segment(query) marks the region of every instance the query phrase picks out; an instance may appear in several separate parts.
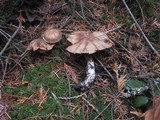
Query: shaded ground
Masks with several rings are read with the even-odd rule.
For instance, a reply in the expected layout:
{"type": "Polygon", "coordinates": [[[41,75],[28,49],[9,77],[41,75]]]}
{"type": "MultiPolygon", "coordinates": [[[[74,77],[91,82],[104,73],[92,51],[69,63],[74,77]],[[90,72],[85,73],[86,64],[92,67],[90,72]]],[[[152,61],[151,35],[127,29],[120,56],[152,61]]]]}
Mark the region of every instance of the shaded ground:
{"type": "MultiPolygon", "coordinates": [[[[35,120],[47,119],[51,120],[56,119],[67,120],[94,120],[98,119],[103,120],[119,119],[118,120],[130,119],[134,120],[141,119],[130,113],[130,111],[142,110],[143,113],[150,107],[153,101],[152,98],[158,93],[153,80],[160,78],[160,64],[158,56],[153,52],[146,42],[140,31],[135,24],[124,5],[123,2],[114,0],[106,1],[91,0],[87,1],[80,0],[76,1],[72,0],[39,1],[33,0],[32,3],[28,0],[18,1],[11,2],[11,1],[6,0],[0,3],[3,9],[0,13],[0,35],[1,41],[0,46],[1,52],[7,42],[17,28],[20,20],[21,24],[19,30],[9,45],[1,56],[1,90],[0,113],[1,119],[7,119],[20,120],[24,119],[35,120]],[[108,32],[107,34],[115,43],[114,47],[109,50],[100,51],[93,55],[96,66],[96,79],[91,89],[85,93],[79,93],[74,90],[75,83],[84,79],[86,62],[83,55],[74,55],[69,53],[64,49],[71,44],[66,41],[66,39],[68,34],[78,30],[86,30],[108,32]],[[132,101],[133,98],[124,98],[121,94],[117,86],[117,81],[121,78],[125,75],[125,79],[137,79],[150,85],[150,90],[143,94],[143,95],[148,97],[149,102],[137,108],[132,101]],[[32,40],[40,36],[42,31],[44,31],[49,25],[53,25],[56,28],[63,30],[63,39],[50,51],[43,54],[36,52],[29,52],[25,51],[31,40],[32,40]],[[14,7],[8,8],[9,5],[14,7]]],[[[160,7],[158,1],[149,0],[140,2],[141,1],[126,1],[136,19],[143,29],[154,48],[160,53],[160,44],[159,7],[160,7]]]]}

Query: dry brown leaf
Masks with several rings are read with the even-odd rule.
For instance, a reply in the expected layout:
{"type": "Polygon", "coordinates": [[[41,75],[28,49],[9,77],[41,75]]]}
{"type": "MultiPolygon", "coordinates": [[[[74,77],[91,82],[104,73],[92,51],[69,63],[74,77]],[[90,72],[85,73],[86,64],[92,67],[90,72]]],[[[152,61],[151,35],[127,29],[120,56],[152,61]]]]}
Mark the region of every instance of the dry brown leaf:
{"type": "Polygon", "coordinates": [[[126,75],[121,75],[120,77],[119,72],[120,67],[121,69],[121,65],[118,65],[116,62],[113,67],[113,70],[116,74],[117,83],[118,87],[118,91],[122,93],[122,95],[125,95],[122,90],[123,90],[124,87],[126,83],[126,78],[125,80],[126,75]]]}
{"type": "Polygon", "coordinates": [[[27,50],[36,51],[37,50],[42,53],[46,52],[50,50],[54,47],[54,44],[48,44],[40,38],[36,39],[35,39],[32,41],[31,42],[27,48],[27,50]]]}
{"type": "Polygon", "coordinates": [[[26,101],[30,99],[27,98],[23,98],[19,99],[17,104],[22,104],[26,102],[26,101]]]}
{"type": "Polygon", "coordinates": [[[119,72],[118,72],[121,66],[121,65],[116,64],[118,63],[114,63],[113,70],[116,74],[116,76],[117,80],[119,76],[119,72]]]}
{"type": "Polygon", "coordinates": [[[143,117],[144,115],[144,113],[136,111],[130,111],[130,113],[136,115],[138,117],[143,117]]]}
{"type": "Polygon", "coordinates": [[[56,43],[61,40],[62,36],[62,34],[60,30],[56,29],[48,28],[50,29],[45,30],[43,34],[42,33],[43,40],[47,43],[51,44],[56,43]]]}
{"type": "Polygon", "coordinates": [[[32,97],[30,97],[30,101],[31,100],[33,104],[39,104],[39,108],[41,105],[41,104],[47,100],[47,96],[48,90],[46,92],[42,86],[41,86],[37,92],[32,95],[32,97]]]}
{"type": "Polygon", "coordinates": [[[44,100],[46,91],[44,90],[42,86],[41,87],[39,90],[39,95],[38,93],[39,101],[43,101],[44,100]]]}
{"type": "Polygon", "coordinates": [[[102,32],[98,32],[84,31],[77,31],[75,32],[74,32],[66,39],[74,45],[72,45],[67,48],[67,52],[68,51],[72,53],[86,53],[91,54],[97,52],[95,51],[101,50],[112,47],[113,43],[106,34],[102,32]]]}
{"type": "Polygon", "coordinates": [[[122,92],[123,89],[126,83],[126,81],[125,77],[127,76],[123,75],[118,78],[117,79],[118,91],[121,92],[122,92]]]}
{"type": "Polygon", "coordinates": [[[78,79],[76,71],[74,68],[64,63],[64,67],[66,71],[69,75],[71,75],[72,80],[76,83],[78,83],[78,79]]]}
{"type": "Polygon", "coordinates": [[[28,84],[28,81],[13,81],[11,80],[5,83],[6,84],[13,87],[13,86],[17,86],[21,85],[28,84]]]}
{"type": "Polygon", "coordinates": [[[153,24],[152,22],[152,27],[159,28],[160,30],[160,22],[159,22],[156,20],[154,20],[153,24]]]}

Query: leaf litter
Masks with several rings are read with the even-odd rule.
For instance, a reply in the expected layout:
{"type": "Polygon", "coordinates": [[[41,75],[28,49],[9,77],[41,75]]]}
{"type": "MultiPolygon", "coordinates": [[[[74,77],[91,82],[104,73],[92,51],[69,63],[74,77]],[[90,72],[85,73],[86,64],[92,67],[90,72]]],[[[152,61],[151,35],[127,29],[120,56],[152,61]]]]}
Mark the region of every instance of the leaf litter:
{"type": "MultiPolygon", "coordinates": [[[[124,102],[121,98],[122,93],[128,77],[133,77],[140,78],[147,82],[149,78],[153,79],[159,77],[159,61],[158,59],[142,40],[141,35],[138,30],[128,18],[123,7],[122,9],[119,1],[114,0],[110,0],[108,5],[102,1],[95,1],[91,0],[89,1],[83,1],[81,2],[75,1],[75,6],[81,5],[81,6],[73,8],[69,6],[70,2],[66,3],[63,1],[49,1],[49,4],[46,0],[42,5],[37,8],[40,8],[36,11],[27,10],[27,17],[21,16],[23,24],[21,27],[21,32],[18,33],[20,39],[24,38],[21,42],[17,41],[18,36],[10,47],[6,51],[6,57],[14,58],[11,54],[17,55],[16,61],[9,59],[9,63],[5,68],[3,64],[3,69],[6,68],[7,72],[3,72],[6,80],[12,80],[3,83],[4,87],[9,86],[15,88],[22,86],[32,86],[30,82],[26,81],[16,81],[19,76],[16,72],[16,76],[12,76],[8,71],[15,72],[19,70],[19,66],[17,65],[17,61],[21,65],[26,69],[28,64],[36,64],[40,62],[45,63],[48,56],[55,56],[50,58],[54,61],[61,61],[62,66],[65,72],[69,74],[70,78],[74,83],[78,83],[80,79],[78,74],[79,70],[76,70],[72,65],[68,64],[67,60],[74,59],[76,58],[71,55],[64,63],[60,60],[55,59],[54,57],[60,55],[53,51],[58,49],[66,58],[69,53],[65,51],[69,44],[62,37],[62,41],[58,44],[54,46],[50,40],[47,44],[47,41],[44,37],[45,30],[52,24],[55,28],[64,27],[64,35],[68,35],[68,31],[93,31],[93,28],[97,28],[97,31],[105,32],[110,37],[114,39],[116,44],[112,50],[108,51],[99,52],[93,55],[100,58],[105,66],[114,77],[118,81],[116,85],[111,82],[106,72],[99,68],[98,63],[96,63],[97,71],[98,71],[97,76],[103,75],[100,79],[107,81],[107,86],[97,78],[91,89],[87,94],[87,98],[81,100],[82,96],[78,97],[78,103],[74,102],[74,100],[64,100],[64,104],[69,108],[74,106],[72,110],[75,115],[84,114],[83,118],[90,119],[95,115],[94,110],[99,111],[98,115],[102,114],[101,118],[97,119],[104,119],[108,118],[104,115],[108,112],[105,111],[101,113],[103,106],[112,105],[107,103],[115,103],[111,106],[112,110],[111,112],[115,119],[129,119],[130,117],[128,110],[129,104],[124,102]],[[42,41],[31,42],[32,44],[27,50],[38,50],[44,54],[38,55],[36,52],[30,59],[28,56],[21,48],[26,48],[31,39],[33,40],[38,39],[45,39],[42,43],[42,41]],[[27,21],[31,22],[31,19],[36,20],[41,20],[36,16],[44,16],[40,19],[45,21],[44,24],[32,25],[27,28],[23,26],[27,21]],[[111,8],[110,4],[119,6],[115,8],[121,8],[120,11],[111,8]],[[101,97],[106,99],[95,103],[92,101],[97,100],[95,101],[101,100],[101,97]],[[121,14],[121,18],[118,18],[117,14],[121,14]],[[34,19],[29,15],[33,14],[34,19]],[[102,104],[102,106],[98,106],[101,102],[102,104]],[[118,24],[122,27],[117,27],[118,24]],[[82,14],[81,18],[78,17],[82,14]],[[57,54],[51,54],[52,52],[57,54]],[[16,64],[16,67],[12,67],[16,64]],[[104,10],[106,11],[104,15],[104,10]],[[54,47],[56,49],[51,49],[54,47]],[[51,43],[51,46],[48,45],[51,43]],[[38,14],[36,13],[38,10],[38,14]],[[129,30],[126,28],[130,28],[129,30]],[[66,44],[62,45],[66,42],[66,44]],[[16,79],[14,82],[14,78],[16,79]],[[84,103],[86,100],[86,104],[84,103]]],[[[23,96],[8,94],[2,94],[2,98],[12,102],[10,103],[21,104],[32,103],[33,105],[38,104],[40,111],[42,106],[49,101],[49,88],[55,87],[57,86],[49,86],[44,84],[40,87],[29,96],[21,95],[23,96]]],[[[142,113],[146,120],[152,120],[157,119],[159,111],[159,103],[153,100],[156,106],[148,110],[144,113],[142,113]]],[[[52,68],[51,72],[55,71],[54,72],[60,80],[55,84],[59,84],[60,81],[66,77],[61,77],[62,69],[58,67],[55,68],[52,68]]],[[[148,36],[151,31],[150,27],[159,28],[159,24],[157,19],[155,19],[150,26],[149,22],[145,27],[148,31],[148,36]]],[[[63,114],[63,110],[59,109],[59,111],[57,115],[59,119],[64,119],[68,116],[63,114]]],[[[66,95],[72,98],[72,93],[74,89],[66,89],[65,94],[66,95]]],[[[41,72],[38,76],[44,76],[41,72]]],[[[26,10],[28,7],[22,7],[26,10]]],[[[76,116],[71,114],[72,118],[76,116]]],[[[32,78],[33,81],[36,78],[32,78]]],[[[133,107],[129,108],[133,110],[133,107]]],[[[36,66],[32,68],[33,70],[36,66]]],[[[63,37],[66,39],[66,36],[63,37]]],[[[1,57],[5,60],[5,58],[1,57]]],[[[53,117],[57,118],[56,116],[53,117]]]]}

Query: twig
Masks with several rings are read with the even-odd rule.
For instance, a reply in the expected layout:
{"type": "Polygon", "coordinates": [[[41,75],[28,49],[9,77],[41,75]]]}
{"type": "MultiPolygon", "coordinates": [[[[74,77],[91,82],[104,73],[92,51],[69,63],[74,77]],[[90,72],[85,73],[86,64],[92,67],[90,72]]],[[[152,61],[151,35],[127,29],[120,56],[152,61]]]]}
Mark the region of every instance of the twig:
{"type": "Polygon", "coordinates": [[[155,48],[154,48],[145,34],[142,29],[133,15],[130,9],[126,3],[125,0],[122,0],[124,4],[131,16],[134,21],[141,32],[144,37],[146,41],[150,47],[159,58],[160,56],[160,55],[155,48]]]}
{"type": "Polygon", "coordinates": [[[137,3],[140,9],[142,16],[142,20],[144,25],[145,19],[144,14],[141,6],[138,0],[136,0],[137,3]]]}
{"type": "Polygon", "coordinates": [[[79,15],[81,14],[76,11],[74,12],[78,15],[80,16],[79,17],[80,17],[84,20],[85,20],[88,25],[94,30],[96,30],[96,28],[94,28],[92,24],[88,23],[90,22],[88,21],[81,15],[79,15]]]}
{"type": "Polygon", "coordinates": [[[59,99],[58,98],[52,91],[51,93],[52,95],[55,100],[59,99]]]}
{"type": "MultiPolygon", "coordinates": [[[[20,63],[25,56],[28,52],[29,51],[24,51],[20,56],[22,57],[18,60],[15,60],[11,58],[10,59],[14,61],[16,64],[13,64],[15,65],[6,72],[8,73],[12,70],[13,70],[18,64],[21,69],[24,74],[24,72],[23,68],[20,64],[20,63]]],[[[5,58],[5,56],[0,56],[3,57],[5,58]]]]}
{"type": "MultiPolygon", "coordinates": [[[[148,74],[141,62],[129,51],[122,45],[117,41],[112,39],[112,41],[113,41],[122,48],[130,55],[136,60],[141,67],[144,72],[148,77],[149,78],[150,78],[152,77],[148,76],[148,74]]],[[[151,87],[152,93],[153,91],[153,89],[151,80],[149,79],[149,82],[151,87]]],[[[155,95],[153,93],[151,94],[155,95]]]]}
{"type": "MultiPolygon", "coordinates": [[[[1,69],[3,70],[5,67],[3,66],[5,66],[3,61],[4,60],[0,59],[1,63],[1,69]]],[[[2,74],[1,73],[2,72],[4,71],[1,71],[0,73],[1,76],[2,74]]]]}
{"type": "Polygon", "coordinates": [[[4,70],[3,71],[3,75],[1,83],[0,87],[2,85],[6,74],[6,72],[8,65],[10,54],[5,61],[6,61],[4,70]]]}
{"type": "Polygon", "coordinates": [[[0,54],[0,58],[4,52],[12,40],[15,36],[19,30],[21,25],[20,21],[19,23],[19,26],[18,27],[14,33],[9,39],[5,46],[4,47],[1,51],[0,54]]]}
{"type": "Polygon", "coordinates": [[[10,35],[1,29],[0,28],[0,32],[6,39],[10,39],[7,37],[12,37],[10,35]]]}
{"type": "Polygon", "coordinates": [[[107,73],[114,82],[115,82],[115,80],[113,76],[112,75],[108,70],[99,59],[95,57],[95,58],[103,68],[107,73]]]}
{"type": "Polygon", "coordinates": [[[82,96],[86,96],[86,92],[83,93],[79,95],[71,97],[57,97],[52,91],[51,93],[54,98],[55,99],[68,100],[76,99],[82,97],[82,96]]]}
{"type": "Polygon", "coordinates": [[[92,120],[97,120],[100,115],[111,105],[113,101],[111,101],[100,113],[92,120]]]}
{"type": "Polygon", "coordinates": [[[83,97],[82,96],[82,101],[83,99],[85,103],[86,102],[91,108],[92,106],[92,109],[98,113],[99,114],[100,114],[99,110],[92,104],[83,97]]]}
{"type": "MultiPolygon", "coordinates": [[[[89,16],[87,19],[85,16],[83,7],[87,10],[88,10],[89,13],[94,16],[90,11],[85,5],[82,4],[84,4],[82,0],[80,0],[81,5],[81,9],[82,15],[84,19],[88,24],[88,25],[92,26],[91,27],[94,31],[98,29],[95,28],[95,22],[94,24],[92,20],[90,20],[89,16]],[[92,23],[92,24],[91,25],[91,23],[92,23]]],[[[96,21],[97,23],[97,20],[96,21]]]]}
{"type": "Polygon", "coordinates": [[[8,56],[6,61],[5,66],[3,72],[2,80],[0,82],[0,99],[2,98],[1,94],[2,96],[1,89],[4,82],[4,77],[5,79],[6,72],[8,65],[9,57],[11,56],[8,56]]]}
{"type": "Polygon", "coordinates": [[[64,21],[60,23],[60,27],[61,29],[64,28],[69,20],[69,18],[70,20],[72,16],[68,16],[64,21]]]}
{"type": "Polygon", "coordinates": [[[97,29],[93,26],[94,25],[90,23],[85,16],[83,6],[83,2],[84,1],[80,0],[80,3],[82,15],[81,15],[76,11],[75,11],[77,14],[78,15],[84,20],[85,20],[86,23],[94,30],[95,30],[97,29]]]}
{"type": "Polygon", "coordinates": [[[107,34],[108,33],[116,30],[122,27],[123,26],[118,26],[114,28],[106,31],[105,33],[107,34]]]}
{"type": "MultiPolygon", "coordinates": [[[[21,69],[24,74],[24,70],[22,66],[19,62],[12,58],[9,58],[9,59],[14,61],[15,62],[15,66],[14,66],[15,68],[17,64],[21,69]]],[[[8,57],[6,56],[2,56],[0,57],[8,59],[8,57]]],[[[10,72],[12,70],[8,70],[6,74],[10,72]]]]}
{"type": "Polygon", "coordinates": [[[129,51],[128,50],[127,48],[126,48],[121,44],[117,41],[113,39],[111,40],[116,43],[118,45],[123,49],[136,60],[143,69],[143,66],[141,62],[129,51]]]}

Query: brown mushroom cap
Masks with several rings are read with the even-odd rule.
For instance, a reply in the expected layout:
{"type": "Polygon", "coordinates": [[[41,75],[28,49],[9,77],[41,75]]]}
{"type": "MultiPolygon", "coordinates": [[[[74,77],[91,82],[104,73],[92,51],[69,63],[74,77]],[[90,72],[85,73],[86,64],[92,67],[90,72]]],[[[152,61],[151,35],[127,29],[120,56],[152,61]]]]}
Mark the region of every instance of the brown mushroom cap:
{"type": "Polygon", "coordinates": [[[47,31],[46,29],[42,35],[43,40],[48,43],[51,44],[55,43],[61,40],[62,36],[62,34],[60,30],[54,29],[47,29],[47,31]]]}
{"type": "Polygon", "coordinates": [[[27,48],[26,50],[36,51],[37,50],[42,53],[46,52],[50,50],[54,47],[54,44],[48,44],[44,41],[42,40],[44,39],[39,38],[37,39],[35,39],[32,41],[31,42],[27,48]]]}
{"type": "Polygon", "coordinates": [[[67,48],[67,52],[68,51],[72,53],[80,53],[78,54],[83,53],[92,54],[99,50],[101,50],[112,47],[113,43],[106,34],[102,32],[98,32],[84,31],[76,31],[78,32],[73,32],[67,39],[68,41],[72,43],[72,45],[67,48]]]}

